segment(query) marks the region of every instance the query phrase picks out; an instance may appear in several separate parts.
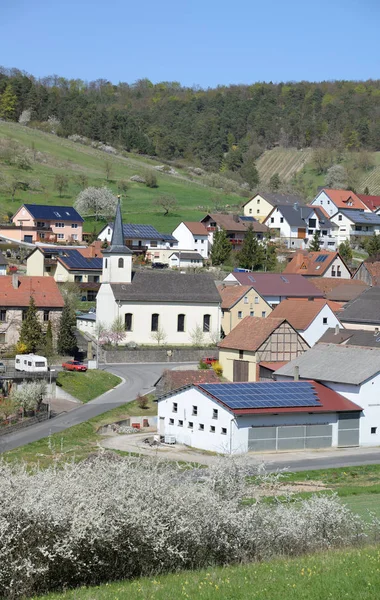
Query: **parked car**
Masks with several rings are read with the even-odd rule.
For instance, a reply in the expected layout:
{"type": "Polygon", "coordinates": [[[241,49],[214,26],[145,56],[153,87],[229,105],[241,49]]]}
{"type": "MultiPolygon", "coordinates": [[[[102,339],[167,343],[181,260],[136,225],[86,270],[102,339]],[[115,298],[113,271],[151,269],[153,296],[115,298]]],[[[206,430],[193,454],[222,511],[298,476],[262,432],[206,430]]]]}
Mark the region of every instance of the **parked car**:
{"type": "Polygon", "coordinates": [[[200,360],[205,364],[210,366],[214,363],[218,361],[219,360],[215,357],[204,357],[200,360]]]}
{"type": "Polygon", "coordinates": [[[71,360],[73,361],[68,361],[62,364],[62,366],[63,370],[72,371],[79,371],[83,372],[87,371],[87,366],[83,363],[79,361],[71,360]]]}
{"type": "Polygon", "coordinates": [[[0,362],[0,374],[1,372],[4,373],[6,372],[6,364],[2,362],[0,362]]]}
{"type": "Polygon", "coordinates": [[[161,269],[168,268],[169,265],[167,263],[157,262],[153,262],[152,264],[152,268],[157,269],[161,269]]]}

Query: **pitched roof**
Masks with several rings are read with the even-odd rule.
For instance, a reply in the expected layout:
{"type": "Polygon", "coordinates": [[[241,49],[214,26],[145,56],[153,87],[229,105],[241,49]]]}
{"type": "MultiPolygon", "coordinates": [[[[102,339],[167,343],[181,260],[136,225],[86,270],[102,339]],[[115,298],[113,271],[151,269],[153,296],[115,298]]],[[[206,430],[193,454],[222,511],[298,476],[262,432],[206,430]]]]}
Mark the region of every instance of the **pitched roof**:
{"type": "Polygon", "coordinates": [[[207,304],[220,304],[220,296],[212,277],[207,274],[202,273],[196,274],[192,273],[186,274],[171,271],[161,272],[150,271],[146,270],[132,273],[132,283],[110,283],[115,299],[124,302],[178,302],[186,304],[194,303],[207,304]]]}
{"type": "Polygon", "coordinates": [[[124,241],[123,226],[121,211],[120,197],[117,205],[115,219],[112,232],[112,236],[110,246],[104,250],[103,254],[126,254],[131,255],[132,251],[126,246],[124,241]]]}
{"type": "Polygon", "coordinates": [[[287,223],[291,226],[302,228],[308,227],[305,221],[313,211],[313,209],[307,206],[297,204],[296,207],[293,205],[277,205],[273,210],[268,216],[266,220],[271,217],[273,211],[276,210],[280,211],[284,218],[287,223]]]}
{"type": "Polygon", "coordinates": [[[203,258],[201,254],[197,252],[176,251],[169,255],[171,256],[175,255],[177,258],[181,258],[181,260],[202,260],[203,262],[203,258]]]}
{"type": "Polygon", "coordinates": [[[339,252],[321,251],[312,252],[302,251],[298,251],[284,269],[283,273],[298,273],[302,275],[309,275],[322,276],[330,266],[335,259],[339,256],[339,252]]]}
{"type": "Polygon", "coordinates": [[[299,376],[304,379],[312,379],[321,381],[325,381],[358,385],[380,372],[380,348],[364,348],[356,346],[351,346],[331,344],[317,344],[306,352],[275,372],[275,376],[294,376],[294,366],[299,366],[299,376]]]}
{"type": "Polygon", "coordinates": [[[210,219],[216,223],[220,227],[228,231],[242,232],[246,232],[250,224],[255,232],[264,232],[268,231],[268,227],[262,223],[258,221],[254,221],[240,220],[240,216],[236,215],[221,213],[210,213],[201,220],[203,224],[205,220],[210,219]]]}
{"type": "Polygon", "coordinates": [[[324,191],[337,208],[360,209],[366,209],[366,206],[355,193],[349,190],[343,190],[335,189],[323,188],[320,193],[324,191]],[[349,206],[349,203],[352,203],[352,206],[349,206]]]}
{"type": "Polygon", "coordinates": [[[361,194],[357,194],[357,195],[360,199],[370,210],[375,211],[379,209],[380,207],[380,196],[367,195],[361,194]]]}
{"type": "Polygon", "coordinates": [[[303,204],[303,200],[299,197],[294,195],[289,194],[271,193],[260,193],[260,192],[254,196],[243,205],[244,206],[250,202],[254,198],[259,195],[263,198],[269,203],[273,206],[283,205],[287,204],[292,205],[295,203],[303,204]]]}
{"type": "Polygon", "coordinates": [[[373,347],[380,348],[380,333],[368,330],[348,329],[340,329],[337,334],[334,328],[329,328],[318,341],[318,343],[325,343],[342,344],[352,346],[373,347]]]}
{"type": "MultiPolygon", "coordinates": [[[[123,234],[125,239],[129,239],[154,240],[159,240],[178,241],[170,234],[164,234],[157,231],[153,226],[144,224],[124,223],[123,226],[123,234]]],[[[101,230],[109,228],[113,231],[114,223],[110,223],[101,230]]]]}
{"type": "Polygon", "coordinates": [[[247,272],[243,273],[234,271],[233,274],[236,280],[242,285],[249,285],[255,289],[262,297],[267,296],[302,297],[323,297],[323,293],[308,279],[299,274],[265,273],[247,272]]]}
{"type": "Polygon", "coordinates": [[[221,304],[221,308],[226,310],[231,308],[244,296],[252,289],[252,286],[228,285],[229,286],[223,285],[218,286],[218,290],[220,294],[222,300],[221,304]]]}
{"type": "Polygon", "coordinates": [[[59,254],[56,260],[61,263],[69,270],[102,270],[103,262],[103,258],[97,257],[92,258],[88,258],[84,256],[77,250],[66,250],[59,254]]]}
{"type": "Polygon", "coordinates": [[[26,204],[22,205],[29,211],[33,218],[38,219],[54,220],[65,221],[83,222],[84,220],[74,208],[70,206],[56,206],[33,204],[26,204]]]}
{"type": "Polygon", "coordinates": [[[88,247],[82,248],[78,248],[79,253],[83,256],[87,258],[98,258],[96,257],[102,258],[103,255],[102,250],[103,252],[102,243],[104,243],[100,240],[95,240],[95,241],[91,243],[88,247]]]}
{"type": "Polygon", "coordinates": [[[268,317],[266,318],[252,317],[247,316],[222,340],[218,344],[220,348],[235,349],[255,352],[268,338],[285,320],[284,318],[276,318],[268,317]]]}
{"type": "Polygon", "coordinates": [[[360,295],[368,286],[359,280],[334,278],[315,277],[310,277],[309,281],[313,283],[328,299],[338,302],[346,302],[360,295]]]}
{"type": "Polygon", "coordinates": [[[207,236],[208,234],[207,230],[203,223],[199,222],[184,222],[184,224],[189,230],[193,235],[198,235],[207,236]]]}
{"type": "Polygon", "coordinates": [[[315,299],[311,301],[307,299],[286,299],[276,306],[269,318],[279,318],[286,319],[295,330],[306,330],[326,305],[334,312],[341,310],[341,306],[339,304],[330,302],[324,299],[315,299]]]}
{"type": "Polygon", "coordinates": [[[159,379],[160,387],[165,389],[172,390],[178,389],[192,384],[213,383],[219,383],[220,380],[213,369],[205,369],[201,370],[166,370],[159,379]]]}
{"type": "Polygon", "coordinates": [[[336,224],[331,221],[328,214],[325,209],[321,206],[314,206],[308,205],[313,209],[317,216],[319,220],[320,224],[328,228],[333,228],[337,227],[336,224]]]}
{"type": "Polygon", "coordinates": [[[370,287],[361,294],[346,304],[340,316],[341,322],[347,322],[380,325],[380,287],[370,287]]]}
{"type": "Polygon", "coordinates": [[[370,275],[372,280],[371,283],[372,286],[378,286],[380,283],[380,261],[378,260],[374,261],[368,260],[369,261],[364,261],[364,265],[370,275]]]}
{"type": "Polygon", "coordinates": [[[7,307],[27,308],[31,297],[33,295],[37,308],[61,308],[65,305],[57,284],[52,277],[22,276],[14,275],[16,276],[2,276],[0,290],[0,307],[7,307]],[[13,281],[17,282],[18,287],[13,287],[13,281]]]}
{"type": "Polygon", "coordinates": [[[354,224],[373,225],[380,225],[380,215],[370,212],[365,212],[361,210],[354,210],[342,209],[338,211],[351,220],[354,224]]]}

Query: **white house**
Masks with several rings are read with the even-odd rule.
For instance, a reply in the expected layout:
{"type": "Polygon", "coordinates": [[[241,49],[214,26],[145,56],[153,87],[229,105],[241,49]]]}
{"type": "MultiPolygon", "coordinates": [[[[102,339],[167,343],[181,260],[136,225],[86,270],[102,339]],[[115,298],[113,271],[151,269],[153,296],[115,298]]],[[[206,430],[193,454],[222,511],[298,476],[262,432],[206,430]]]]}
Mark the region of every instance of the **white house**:
{"type": "Polygon", "coordinates": [[[173,253],[169,256],[169,266],[172,268],[186,268],[203,267],[203,258],[201,254],[197,252],[178,251],[173,253]]]}
{"type": "Polygon", "coordinates": [[[317,195],[311,203],[311,206],[321,206],[330,218],[337,213],[340,209],[354,210],[356,209],[371,212],[364,202],[353,192],[349,190],[340,190],[324,188],[325,189],[320,190],[317,195]]]}
{"type": "Polygon", "coordinates": [[[211,343],[219,334],[221,326],[220,296],[213,280],[208,274],[184,274],[180,272],[147,270],[132,272],[132,252],[124,243],[122,216],[119,203],[117,210],[110,247],[104,251],[102,282],[97,297],[96,323],[111,328],[116,319],[121,320],[125,329],[125,342],[134,342],[140,344],[192,344],[196,333],[202,336],[203,343],[211,343]]]}
{"type": "Polygon", "coordinates": [[[352,416],[347,414],[339,424],[340,446],[380,446],[380,348],[369,348],[354,346],[331,344],[317,344],[305,353],[277,370],[274,375],[277,380],[290,380],[294,375],[296,367],[300,379],[312,379],[321,383],[360,407],[362,411],[360,415],[352,416]]]}
{"type": "Polygon", "coordinates": [[[173,237],[178,241],[177,248],[182,251],[191,251],[199,253],[204,259],[207,259],[209,255],[209,242],[208,238],[209,234],[204,224],[200,222],[181,222],[172,233],[173,237]]]}
{"type": "Polygon", "coordinates": [[[296,203],[293,205],[279,205],[275,207],[266,218],[264,222],[271,230],[277,232],[277,237],[290,249],[301,249],[308,248],[313,238],[315,231],[319,232],[319,243],[321,248],[335,249],[336,245],[336,241],[332,231],[337,227],[327,218],[319,207],[313,207],[302,205],[296,203]]]}
{"type": "Polygon", "coordinates": [[[334,252],[324,250],[320,251],[297,251],[290,262],[286,266],[283,272],[285,274],[299,274],[305,277],[310,277],[339,278],[349,280],[351,279],[351,274],[349,269],[338,252],[334,252]]]}
{"type": "Polygon", "coordinates": [[[76,315],[76,328],[80,331],[88,334],[95,337],[96,333],[96,313],[85,313],[87,314],[76,315]]]}
{"type": "Polygon", "coordinates": [[[337,229],[335,233],[338,245],[347,240],[351,240],[354,236],[366,237],[379,234],[380,232],[380,215],[370,212],[366,212],[362,210],[350,210],[340,209],[330,220],[337,225],[337,229]]]}
{"type": "Polygon", "coordinates": [[[341,424],[345,425],[359,418],[361,408],[324,386],[313,381],[279,382],[265,382],[201,384],[186,387],[167,394],[158,399],[158,423],[159,433],[167,442],[184,444],[199,449],[227,454],[240,454],[249,451],[274,451],[316,449],[342,445],[341,424]],[[344,420],[347,414],[352,420],[344,420]]]}

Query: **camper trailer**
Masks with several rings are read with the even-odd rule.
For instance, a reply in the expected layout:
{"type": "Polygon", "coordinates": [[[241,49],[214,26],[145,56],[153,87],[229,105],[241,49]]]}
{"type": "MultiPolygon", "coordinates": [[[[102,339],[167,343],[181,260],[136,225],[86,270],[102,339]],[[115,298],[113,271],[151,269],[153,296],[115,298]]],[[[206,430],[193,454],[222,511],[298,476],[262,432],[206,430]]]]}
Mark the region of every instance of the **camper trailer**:
{"type": "Polygon", "coordinates": [[[33,354],[24,354],[22,355],[16,355],[15,360],[15,371],[32,372],[48,372],[47,360],[45,357],[33,354]]]}

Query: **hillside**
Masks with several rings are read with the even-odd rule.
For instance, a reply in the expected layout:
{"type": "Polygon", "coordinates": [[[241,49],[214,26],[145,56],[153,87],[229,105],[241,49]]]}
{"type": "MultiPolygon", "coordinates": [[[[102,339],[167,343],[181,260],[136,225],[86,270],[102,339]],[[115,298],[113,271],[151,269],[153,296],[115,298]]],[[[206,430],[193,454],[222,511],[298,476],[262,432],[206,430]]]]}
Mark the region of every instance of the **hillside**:
{"type": "MultiPolygon", "coordinates": [[[[176,169],[177,175],[170,175],[153,170],[160,163],[137,155],[113,156],[91,147],[75,143],[63,138],[13,123],[0,121],[0,147],[12,145],[11,140],[17,143],[17,152],[25,153],[29,157],[31,169],[20,169],[17,165],[0,163],[0,173],[3,181],[0,187],[0,215],[2,220],[7,213],[14,213],[21,203],[28,202],[51,204],[72,204],[82,188],[76,179],[81,173],[88,178],[88,185],[99,186],[107,186],[118,194],[118,182],[127,180],[129,188],[123,195],[123,215],[126,221],[138,223],[150,223],[162,232],[171,232],[181,220],[199,220],[207,210],[212,208],[216,195],[221,206],[240,204],[243,199],[237,195],[225,193],[202,183],[202,178],[191,179],[189,174],[183,169],[176,169]],[[178,203],[178,209],[166,216],[156,204],[158,197],[169,194],[174,196],[178,203]],[[146,171],[154,172],[157,176],[158,188],[150,188],[143,184],[129,181],[130,177],[136,174],[144,175],[146,171]],[[6,186],[13,178],[30,183],[31,190],[17,189],[13,202],[6,186]],[[69,178],[69,186],[60,197],[54,186],[55,174],[66,174],[69,178]],[[112,171],[106,182],[105,162],[111,163],[112,171]]],[[[90,218],[85,225],[85,231],[92,231],[94,225],[100,230],[101,223],[95,224],[90,218]]]]}
{"type": "Polygon", "coordinates": [[[279,175],[281,182],[289,182],[295,174],[301,170],[312,158],[312,149],[299,150],[289,148],[288,149],[278,147],[274,149],[266,151],[261,155],[256,164],[259,174],[261,184],[269,183],[270,178],[276,173],[279,175]]]}

